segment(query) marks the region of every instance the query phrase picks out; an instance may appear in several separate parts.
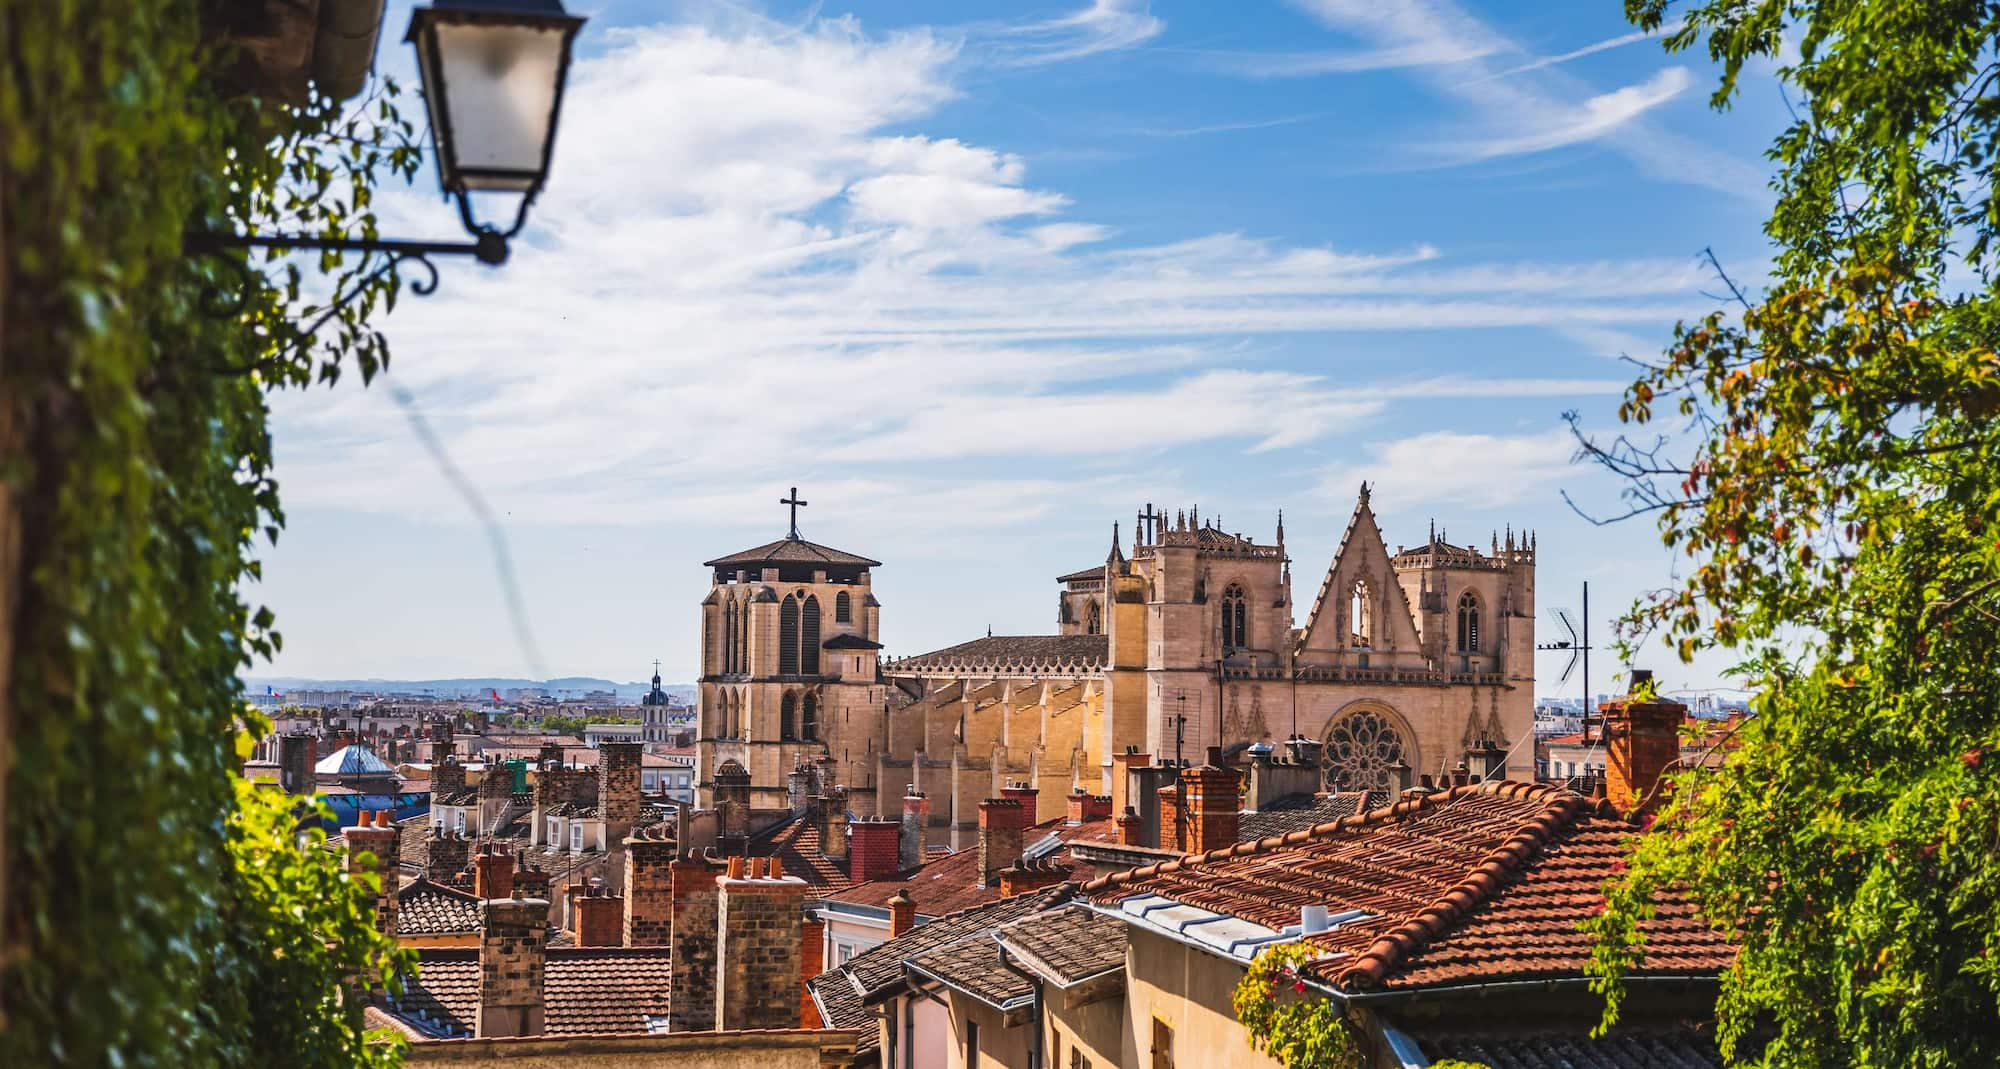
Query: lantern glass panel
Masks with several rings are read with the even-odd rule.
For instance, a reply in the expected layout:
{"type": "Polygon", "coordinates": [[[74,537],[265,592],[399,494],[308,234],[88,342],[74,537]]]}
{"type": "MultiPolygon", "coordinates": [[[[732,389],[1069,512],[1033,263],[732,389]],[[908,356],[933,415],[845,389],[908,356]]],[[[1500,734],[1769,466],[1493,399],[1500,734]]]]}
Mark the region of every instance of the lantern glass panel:
{"type": "Polygon", "coordinates": [[[440,150],[449,153],[463,189],[471,191],[527,192],[540,185],[570,27],[484,24],[441,20],[431,28],[436,37],[437,77],[426,80],[435,124],[442,110],[450,145],[440,138],[440,150]]]}

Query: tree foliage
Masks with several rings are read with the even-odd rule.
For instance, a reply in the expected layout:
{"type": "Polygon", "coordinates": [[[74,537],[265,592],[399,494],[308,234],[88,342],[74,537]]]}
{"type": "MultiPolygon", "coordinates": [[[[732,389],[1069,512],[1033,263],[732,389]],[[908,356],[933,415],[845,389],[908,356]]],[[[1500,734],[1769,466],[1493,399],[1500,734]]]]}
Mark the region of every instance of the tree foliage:
{"type": "Polygon", "coordinates": [[[0,356],[0,474],[20,530],[11,667],[5,789],[6,894],[0,924],[0,1065],[369,1066],[393,1059],[394,1049],[366,1043],[346,985],[380,975],[392,949],[368,921],[373,877],[348,877],[334,855],[299,847],[291,810],[250,790],[239,775],[239,669],[280,645],[269,611],[245,604],[238,583],[258,575],[252,539],[275,538],[282,521],[271,464],[266,390],[335,378],[345,366],[372,376],[388,356],[367,318],[394,300],[393,265],[335,255],[305,263],[190,251],[189,231],[252,228],[371,233],[374,173],[410,173],[419,159],[386,85],[356,108],[321,100],[293,108],[216,89],[232,61],[218,27],[239,5],[182,0],[0,0],[0,356]]]}
{"type": "Polygon", "coordinates": [[[1363,1064],[1360,1049],[1339,1008],[1321,993],[1310,989],[1299,973],[1299,967],[1324,955],[1322,949],[1308,943],[1287,943],[1270,946],[1259,952],[1232,994],[1232,1008],[1246,1029],[1251,1047],[1265,1053],[1289,1069],[1356,1069],[1363,1064]]]}
{"type": "Polygon", "coordinates": [[[1711,647],[1733,650],[1757,699],[1722,770],[1687,772],[1610,896],[1592,969],[1614,1020],[1623,1000],[1618,978],[1646,950],[1635,926],[1658,888],[1679,883],[1743,949],[1718,998],[1719,1038],[1739,1059],[1777,1066],[1988,1066],[2000,1063],[2000,503],[2000,311],[1993,288],[1994,236],[2000,229],[2000,4],[1953,0],[1627,0],[1627,13],[1644,28],[1666,28],[1669,50],[1704,47],[1723,72],[1713,103],[1727,106],[1747,71],[1775,67],[1795,117],[1773,146],[1775,204],[1766,229],[1777,250],[1768,283],[1699,321],[1680,325],[1667,352],[1630,387],[1619,413],[1630,432],[1584,442],[1585,453],[1625,477],[1632,512],[1656,516],[1664,541],[1690,562],[1677,583],[1643,597],[1624,622],[1628,639],[1660,634],[1686,659],[1711,647]]]}

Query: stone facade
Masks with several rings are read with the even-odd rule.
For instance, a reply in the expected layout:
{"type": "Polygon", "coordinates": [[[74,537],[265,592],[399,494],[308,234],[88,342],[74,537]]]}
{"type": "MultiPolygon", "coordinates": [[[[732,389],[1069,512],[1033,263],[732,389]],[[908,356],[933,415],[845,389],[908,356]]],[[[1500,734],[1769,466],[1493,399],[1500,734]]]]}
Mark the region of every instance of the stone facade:
{"type": "Polygon", "coordinates": [[[712,1025],[716,1030],[796,1028],[800,1018],[799,987],[802,969],[801,944],[806,883],[797,878],[769,874],[768,859],[748,859],[760,870],[738,877],[733,873],[717,878],[719,947],[716,964],[718,991],[712,1025]]]}

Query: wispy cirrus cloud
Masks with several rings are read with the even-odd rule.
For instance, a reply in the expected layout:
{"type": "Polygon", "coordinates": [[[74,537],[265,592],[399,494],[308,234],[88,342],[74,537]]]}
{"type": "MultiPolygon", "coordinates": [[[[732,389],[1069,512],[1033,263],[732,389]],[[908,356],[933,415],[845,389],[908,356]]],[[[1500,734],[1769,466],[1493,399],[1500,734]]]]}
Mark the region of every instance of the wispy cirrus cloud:
{"type": "Polygon", "coordinates": [[[1000,66],[1029,67],[1076,60],[1098,54],[1135,48],[1159,36],[1166,28],[1166,22],[1150,13],[1150,0],[1092,0],[1088,6],[1064,15],[989,27],[980,36],[987,38],[990,50],[986,60],[1000,66]]]}
{"type": "Polygon", "coordinates": [[[1591,97],[1575,108],[1541,117],[1534,126],[1500,137],[1476,142],[1460,147],[1466,159],[1481,159],[1534,153],[1596,140],[1628,124],[1650,110],[1677,97],[1692,85],[1692,77],[1686,68],[1677,66],[1663,69],[1643,83],[1591,97]]]}
{"type": "Polygon", "coordinates": [[[1557,490],[1566,478],[1575,479],[1575,442],[1569,430],[1559,428],[1514,435],[1430,431],[1368,446],[1366,459],[1338,466],[1323,473],[1319,484],[1322,495],[1337,500],[1364,480],[1376,485],[1388,504],[1400,509],[1426,506],[1453,509],[1506,507],[1530,504],[1544,508],[1558,503],[1557,490]]]}

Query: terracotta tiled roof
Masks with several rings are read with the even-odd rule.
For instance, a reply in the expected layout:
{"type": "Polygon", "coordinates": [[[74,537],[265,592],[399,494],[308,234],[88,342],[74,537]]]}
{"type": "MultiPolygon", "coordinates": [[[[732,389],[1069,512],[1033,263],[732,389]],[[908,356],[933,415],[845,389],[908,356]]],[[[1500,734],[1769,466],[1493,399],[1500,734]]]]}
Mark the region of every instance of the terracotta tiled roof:
{"type": "MultiPolygon", "coordinates": [[[[1001,899],[999,887],[980,884],[978,850],[969,847],[932,858],[915,871],[846,887],[823,897],[842,903],[880,908],[897,890],[907,890],[916,902],[919,916],[937,917],[1001,899]]],[[[1070,825],[1058,817],[1026,829],[1023,836],[1023,850],[1030,851],[1053,834],[1065,846],[1072,842],[1116,841],[1115,820],[1101,819],[1070,825]]],[[[1069,861],[1066,848],[1041,855],[1042,859],[1059,863],[1069,861]]]]}
{"type": "MultiPolygon", "coordinates": [[[[1491,782],[1409,799],[1314,827],[1094,880],[1084,890],[1103,904],[1150,894],[1280,931],[1299,922],[1301,906],[1326,906],[1332,912],[1363,910],[1366,915],[1309,938],[1329,953],[1307,971],[1347,991],[1579,975],[1592,943],[1575,925],[1602,907],[1601,884],[1617,870],[1637,829],[1577,795],[1548,785],[1491,782]]],[[[1696,918],[1685,899],[1669,894],[1656,903],[1656,918],[1644,925],[1647,953],[1634,975],[1714,974],[1733,961],[1734,950],[1696,918]]]]}
{"type": "Polygon", "coordinates": [[[862,567],[879,567],[880,562],[797,538],[786,538],[757,547],[704,562],[703,567],[741,566],[745,567],[789,563],[822,563],[836,565],[862,567]]]}
{"type": "Polygon", "coordinates": [[[1624,1069],[1721,1069],[1726,1064],[1709,1036],[1693,1030],[1623,1032],[1593,1040],[1584,1034],[1560,1035],[1498,1035],[1426,1036],[1419,1042],[1427,1055],[1436,1060],[1451,1058],[1480,1064],[1492,1069],[1547,1069],[1553,1067],[1624,1069]]]}
{"type": "Polygon", "coordinates": [[[905,961],[975,933],[990,931],[998,926],[1067,902],[1074,893],[1074,885],[1062,884],[964,910],[923,923],[901,937],[872,947],[845,964],[811,979],[807,985],[828,1027],[859,1030],[860,1050],[873,1050],[878,1036],[866,1007],[868,1000],[880,997],[903,983],[905,961]]]}
{"type": "Polygon", "coordinates": [[[397,935],[402,936],[417,936],[459,934],[480,931],[479,900],[469,893],[434,883],[422,876],[397,891],[397,935]]]}
{"type": "Polygon", "coordinates": [[[1094,669],[1102,665],[1108,657],[1108,635],[1083,635],[987,636],[931,652],[897,660],[884,668],[892,673],[900,671],[1003,669],[1010,666],[1073,665],[1094,669]]]}
{"type": "Polygon", "coordinates": [[[779,858],[786,875],[801,878],[808,886],[808,898],[817,899],[846,890],[851,886],[847,868],[843,863],[825,856],[821,848],[819,827],[813,820],[795,819],[751,841],[748,852],[750,856],[779,858]]]}
{"type": "MultiPolygon", "coordinates": [[[[647,1033],[649,1017],[666,1015],[671,977],[670,949],[660,948],[551,948],[547,953],[544,977],[544,1032],[550,1035],[647,1033]]],[[[479,961],[477,948],[419,950],[417,974],[396,1002],[384,1009],[427,1034],[463,1034],[473,1031],[478,1005],[479,961]]]]}
{"type": "Polygon", "coordinates": [[[1126,925],[1119,919],[1085,908],[1079,904],[1044,912],[1001,926],[999,932],[1013,957],[1060,986],[1067,987],[1124,965],[1127,945],[1126,925]]]}
{"type": "Polygon", "coordinates": [[[1286,796],[1269,802],[1257,812],[1240,814],[1238,841],[1252,841],[1312,827],[1343,817],[1388,804],[1389,799],[1380,792],[1335,792],[1324,796],[1309,793],[1286,796]]]}

